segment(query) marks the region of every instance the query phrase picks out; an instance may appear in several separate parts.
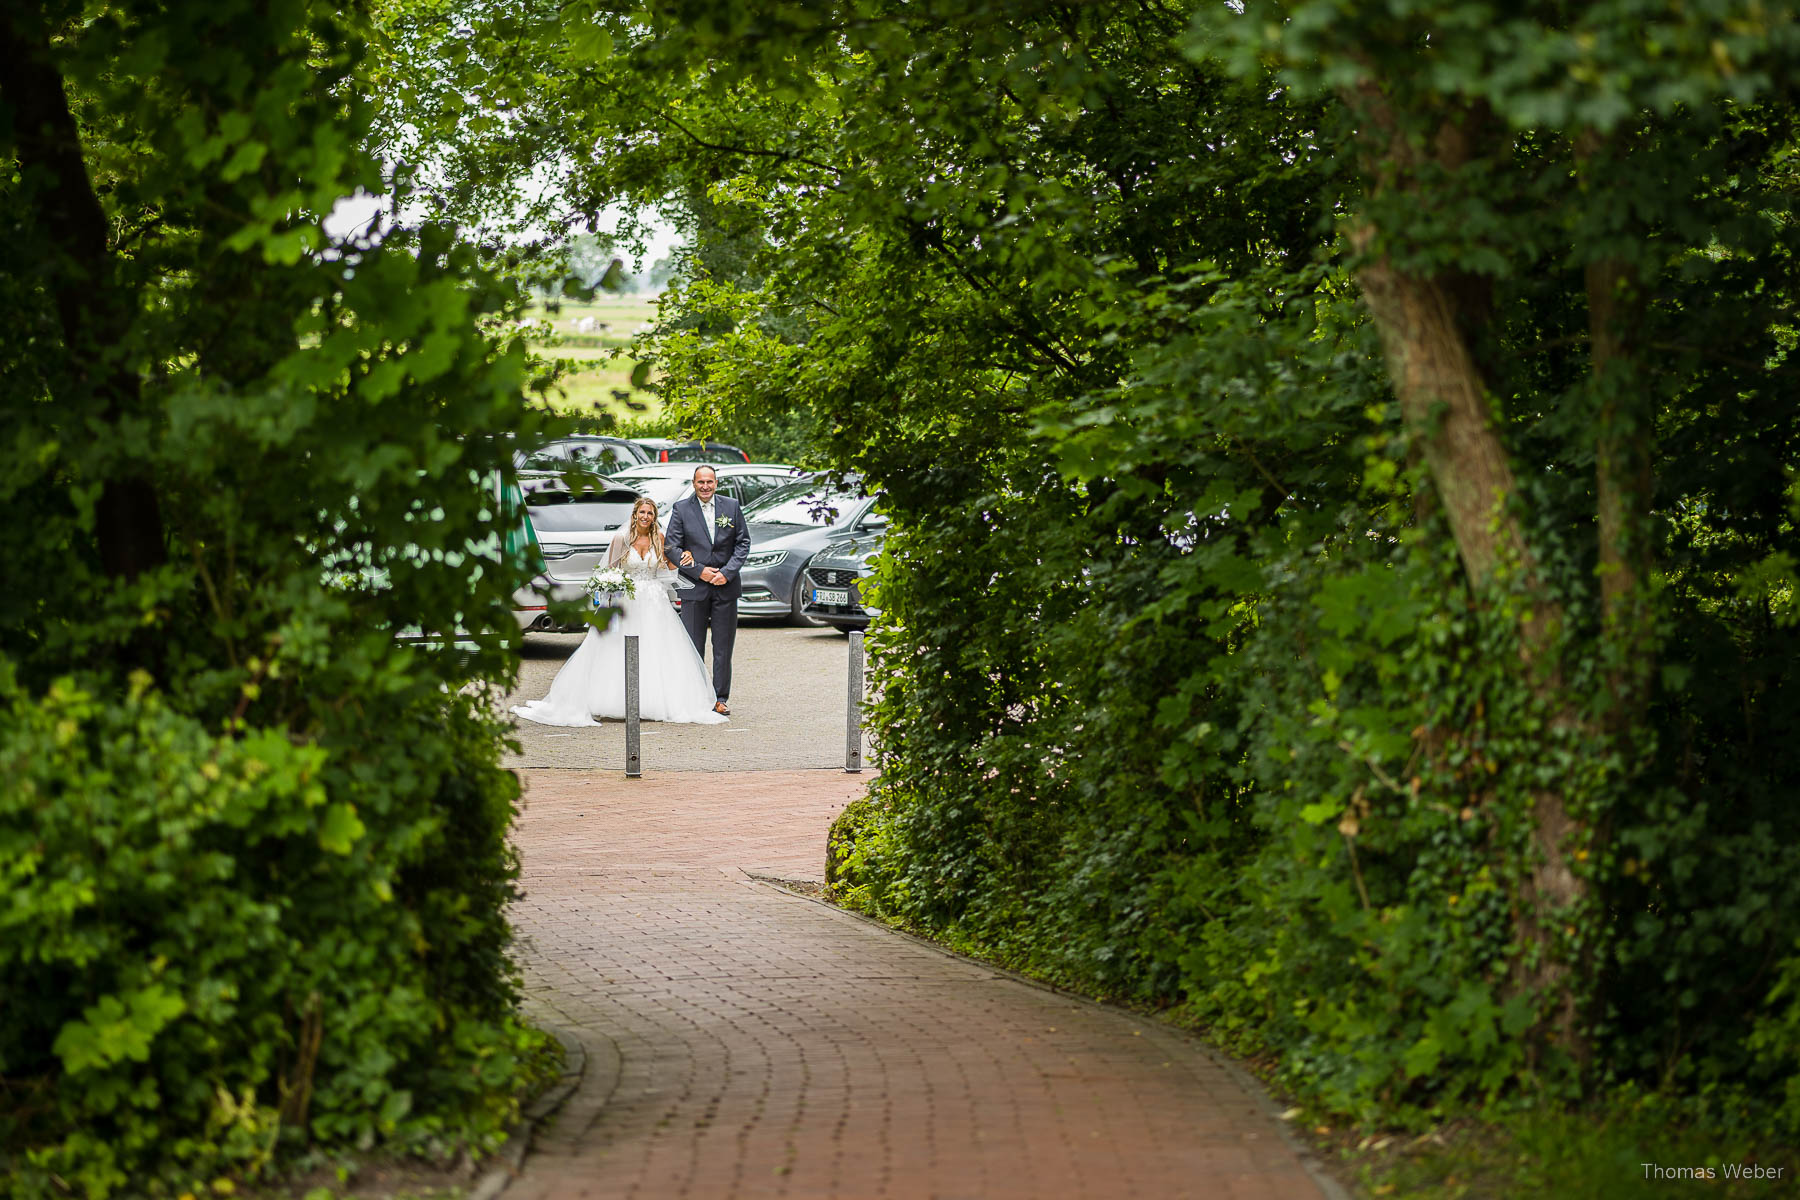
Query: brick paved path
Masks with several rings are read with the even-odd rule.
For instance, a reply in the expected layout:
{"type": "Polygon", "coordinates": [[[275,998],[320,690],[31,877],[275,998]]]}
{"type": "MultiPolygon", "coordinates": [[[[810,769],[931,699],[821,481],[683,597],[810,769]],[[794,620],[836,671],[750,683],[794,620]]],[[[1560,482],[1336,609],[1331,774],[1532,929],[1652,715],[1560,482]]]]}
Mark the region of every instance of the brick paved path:
{"type": "Polygon", "coordinates": [[[826,825],[865,780],[836,771],[663,775],[625,782],[616,772],[526,771],[528,808],[518,830],[526,893],[516,912],[532,1010],[582,1040],[588,1065],[580,1087],[539,1137],[505,1200],[593,1197],[872,1197],[1313,1197],[1342,1194],[1308,1175],[1266,1107],[1191,1039],[1153,1022],[1036,988],[750,878],[745,873],[818,880],[826,825]]]}

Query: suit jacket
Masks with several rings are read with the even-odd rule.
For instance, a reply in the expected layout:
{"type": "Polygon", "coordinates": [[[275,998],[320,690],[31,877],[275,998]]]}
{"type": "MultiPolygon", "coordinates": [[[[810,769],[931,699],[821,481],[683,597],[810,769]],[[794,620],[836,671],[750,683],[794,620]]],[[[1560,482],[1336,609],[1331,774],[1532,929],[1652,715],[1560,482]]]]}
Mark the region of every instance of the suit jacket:
{"type": "Polygon", "coordinates": [[[692,566],[678,566],[679,573],[697,586],[713,588],[727,598],[736,599],[741,592],[740,572],[750,553],[751,539],[738,501],[717,493],[713,501],[715,522],[710,543],[703,528],[704,519],[698,499],[691,495],[673,505],[664,538],[669,559],[679,564],[684,551],[691,552],[694,560],[692,566]],[[701,569],[709,566],[718,568],[728,578],[725,585],[709,585],[700,580],[701,569]]]}

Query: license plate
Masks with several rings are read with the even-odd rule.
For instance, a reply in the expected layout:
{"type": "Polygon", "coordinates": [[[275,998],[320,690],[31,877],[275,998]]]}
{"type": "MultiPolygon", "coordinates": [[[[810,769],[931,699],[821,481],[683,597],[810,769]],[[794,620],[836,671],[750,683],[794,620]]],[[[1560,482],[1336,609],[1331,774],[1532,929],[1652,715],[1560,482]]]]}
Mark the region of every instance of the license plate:
{"type": "Polygon", "coordinates": [[[813,593],[813,601],[818,604],[841,605],[849,605],[849,593],[845,590],[837,590],[815,589],[813,593]]]}

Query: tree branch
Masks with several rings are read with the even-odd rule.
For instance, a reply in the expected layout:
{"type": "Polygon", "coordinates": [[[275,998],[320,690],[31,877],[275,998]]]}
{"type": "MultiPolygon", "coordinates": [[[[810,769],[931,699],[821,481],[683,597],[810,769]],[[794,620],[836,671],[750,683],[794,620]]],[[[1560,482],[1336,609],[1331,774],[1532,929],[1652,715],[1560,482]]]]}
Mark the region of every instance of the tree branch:
{"type": "Polygon", "coordinates": [[[666,112],[655,113],[657,118],[669,125],[701,148],[723,153],[770,158],[780,161],[801,163],[828,172],[839,179],[845,172],[840,168],[794,152],[709,142],[666,112]]]}

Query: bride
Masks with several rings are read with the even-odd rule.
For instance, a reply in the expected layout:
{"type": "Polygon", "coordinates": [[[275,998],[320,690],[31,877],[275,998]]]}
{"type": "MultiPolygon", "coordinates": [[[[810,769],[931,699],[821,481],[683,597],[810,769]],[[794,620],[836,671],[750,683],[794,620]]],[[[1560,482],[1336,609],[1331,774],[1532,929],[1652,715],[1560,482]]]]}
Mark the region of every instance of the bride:
{"type": "Polygon", "coordinates": [[[714,690],[703,663],[670,602],[670,582],[678,576],[667,559],[655,502],[646,496],[635,503],[628,527],[615,533],[606,560],[607,567],[622,566],[636,581],[636,595],[619,599],[621,605],[603,631],[591,627],[578,648],[559,671],[545,697],[510,710],[530,721],[557,726],[593,726],[599,717],[625,717],[624,636],[638,635],[640,651],[640,717],[645,720],[690,723],[722,723],[728,718],[713,711],[714,690]]]}

